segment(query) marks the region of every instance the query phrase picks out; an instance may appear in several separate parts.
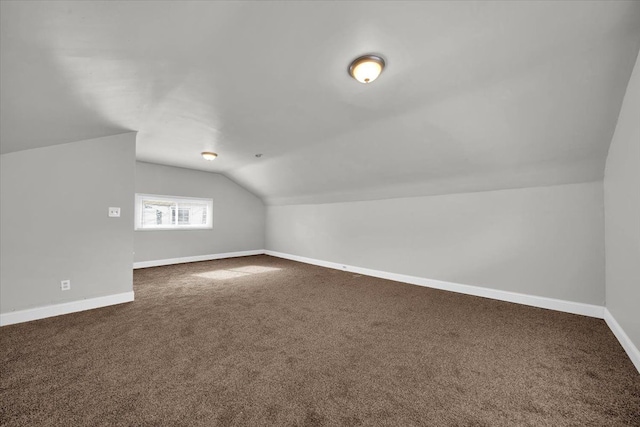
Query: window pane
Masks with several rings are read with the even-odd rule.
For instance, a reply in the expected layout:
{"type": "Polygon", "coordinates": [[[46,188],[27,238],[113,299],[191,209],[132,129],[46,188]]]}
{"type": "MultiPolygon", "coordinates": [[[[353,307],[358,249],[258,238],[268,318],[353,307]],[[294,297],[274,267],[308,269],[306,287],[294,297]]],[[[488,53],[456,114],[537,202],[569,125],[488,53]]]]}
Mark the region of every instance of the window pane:
{"type": "Polygon", "coordinates": [[[178,224],[190,225],[195,226],[199,225],[201,226],[207,224],[207,203],[195,203],[191,202],[189,203],[179,203],[178,220],[178,224]]]}
{"type": "Polygon", "coordinates": [[[175,203],[163,201],[143,200],[143,207],[142,226],[145,228],[162,227],[169,226],[175,222],[175,203]]]}

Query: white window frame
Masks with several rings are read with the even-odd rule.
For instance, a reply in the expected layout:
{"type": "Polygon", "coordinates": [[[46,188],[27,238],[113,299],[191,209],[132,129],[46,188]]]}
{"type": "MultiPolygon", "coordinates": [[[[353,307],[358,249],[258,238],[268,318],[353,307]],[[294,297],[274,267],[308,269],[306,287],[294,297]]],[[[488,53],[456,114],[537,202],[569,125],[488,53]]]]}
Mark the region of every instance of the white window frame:
{"type": "Polygon", "coordinates": [[[190,197],[137,193],[135,195],[135,223],[134,227],[135,231],[166,231],[189,230],[209,230],[213,229],[213,199],[190,197]],[[143,201],[150,199],[176,203],[177,207],[176,212],[176,224],[158,227],[142,227],[142,220],[144,212],[143,205],[143,201]],[[207,225],[192,225],[178,224],[178,210],[180,207],[180,203],[202,203],[207,202],[207,225]]]}

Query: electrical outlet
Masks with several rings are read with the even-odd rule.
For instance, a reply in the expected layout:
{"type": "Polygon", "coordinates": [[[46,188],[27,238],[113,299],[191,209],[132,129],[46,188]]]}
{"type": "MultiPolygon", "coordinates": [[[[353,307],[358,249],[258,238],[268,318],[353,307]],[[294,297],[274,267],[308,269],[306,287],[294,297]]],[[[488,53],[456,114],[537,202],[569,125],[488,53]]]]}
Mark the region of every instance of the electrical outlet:
{"type": "Polygon", "coordinates": [[[71,287],[70,280],[63,280],[61,281],[61,285],[60,287],[62,291],[65,291],[70,290],[71,287]]]}
{"type": "Polygon", "coordinates": [[[120,208],[118,207],[109,207],[108,214],[109,217],[120,217],[120,208]]]}

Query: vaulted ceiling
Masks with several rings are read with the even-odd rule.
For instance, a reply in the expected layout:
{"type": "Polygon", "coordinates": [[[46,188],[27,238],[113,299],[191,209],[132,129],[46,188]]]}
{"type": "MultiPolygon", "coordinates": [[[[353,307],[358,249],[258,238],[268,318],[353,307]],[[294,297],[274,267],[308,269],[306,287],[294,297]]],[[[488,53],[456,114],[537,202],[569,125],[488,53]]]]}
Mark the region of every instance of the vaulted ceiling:
{"type": "Polygon", "coordinates": [[[601,179],[608,148],[626,87],[640,44],[640,2],[266,2],[1,2],[0,137],[2,153],[57,144],[136,130],[138,160],[222,173],[253,191],[268,203],[304,203],[370,199],[557,184],[601,179]],[[346,71],[351,60],[363,53],[379,53],[388,63],[380,78],[367,86],[354,81],[346,71]],[[213,163],[202,160],[200,151],[213,150],[221,155],[213,163]]]}

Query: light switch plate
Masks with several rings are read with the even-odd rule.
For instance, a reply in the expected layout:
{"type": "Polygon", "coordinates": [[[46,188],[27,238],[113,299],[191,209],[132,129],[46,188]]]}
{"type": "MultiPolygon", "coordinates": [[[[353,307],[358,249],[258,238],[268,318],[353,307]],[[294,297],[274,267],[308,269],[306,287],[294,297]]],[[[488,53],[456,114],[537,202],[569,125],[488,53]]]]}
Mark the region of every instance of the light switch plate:
{"type": "Polygon", "coordinates": [[[108,216],[111,217],[120,217],[120,208],[118,207],[109,207],[108,216]]]}
{"type": "Polygon", "coordinates": [[[61,290],[63,291],[70,290],[71,287],[70,280],[62,280],[61,283],[61,290]]]}

